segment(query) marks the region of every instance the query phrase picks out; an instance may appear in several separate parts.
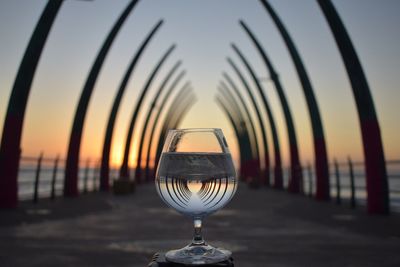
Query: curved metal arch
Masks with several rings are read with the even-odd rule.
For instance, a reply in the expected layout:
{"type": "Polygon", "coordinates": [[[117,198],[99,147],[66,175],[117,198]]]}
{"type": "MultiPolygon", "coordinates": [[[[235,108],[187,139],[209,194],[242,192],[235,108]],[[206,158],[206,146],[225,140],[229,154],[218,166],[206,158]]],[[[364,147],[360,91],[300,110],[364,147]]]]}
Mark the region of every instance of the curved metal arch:
{"type": "Polygon", "coordinates": [[[155,77],[162,66],[166,60],[176,47],[174,43],[164,54],[155,67],[149,77],[144,87],[141,92],[134,109],[129,126],[126,139],[125,146],[123,162],[120,168],[120,177],[125,179],[129,179],[129,167],[128,165],[130,150],[131,143],[135,125],[137,120],[138,115],[144,99],[155,77]]]}
{"type": "Polygon", "coordinates": [[[236,136],[237,141],[239,145],[239,152],[241,159],[241,163],[243,160],[244,153],[243,149],[242,134],[240,128],[241,126],[236,121],[229,110],[226,104],[223,103],[223,97],[216,96],[215,99],[215,101],[220,108],[228,119],[228,120],[233,128],[236,136]]]}
{"type": "MultiPolygon", "coordinates": [[[[147,181],[150,176],[150,166],[149,168],[150,160],[151,150],[154,138],[155,131],[160,117],[168,100],[175,88],[176,88],[177,84],[176,80],[175,80],[165,95],[160,105],[157,113],[154,119],[152,129],[151,127],[151,132],[149,136],[149,142],[147,150],[146,158],[145,171],[145,181],[146,179],[147,181]]],[[[186,82],[182,87],[181,91],[185,90],[189,87],[190,83],[186,82]]]]}
{"type": "Polygon", "coordinates": [[[157,145],[156,155],[153,161],[153,165],[155,170],[156,168],[158,163],[162,152],[162,148],[165,140],[165,136],[173,118],[176,111],[176,107],[177,107],[183,103],[184,103],[184,99],[188,97],[192,94],[192,89],[190,89],[182,88],[175,97],[173,101],[170,105],[167,112],[163,122],[162,125],[158,140],[157,145]]]}
{"type": "Polygon", "coordinates": [[[171,111],[172,111],[170,119],[166,121],[165,126],[163,130],[161,138],[158,141],[163,140],[162,142],[158,144],[159,146],[159,151],[157,154],[156,161],[154,162],[154,166],[158,166],[157,165],[161,156],[163,144],[164,144],[167,134],[169,129],[175,129],[182,119],[186,112],[196,100],[195,96],[193,95],[192,95],[180,102],[175,105],[175,109],[172,109],[173,106],[171,106],[171,111]]]}
{"type": "Polygon", "coordinates": [[[215,100],[217,104],[223,112],[227,118],[234,130],[239,147],[240,163],[240,176],[242,181],[244,177],[245,177],[243,171],[243,167],[242,165],[245,160],[244,157],[244,150],[243,137],[240,129],[240,125],[238,125],[225,104],[224,104],[222,99],[217,96],[215,100]]]}
{"type": "Polygon", "coordinates": [[[18,201],[18,173],[21,148],[20,149],[25,112],[29,96],[32,83],[38,63],[49,33],[52,27],[54,21],[63,2],[62,0],[49,0],[40,17],[32,34],[19,67],[14,83],[9,100],[6,114],[4,122],[0,150],[0,208],[16,208],[18,201]]]}
{"type": "Polygon", "coordinates": [[[193,93],[192,87],[188,87],[190,88],[184,91],[182,89],[175,97],[173,101],[170,105],[167,113],[164,119],[161,130],[159,135],[158,142],[157,151],[154,163],[153,167],[158,162],[162,152],[163,144],[165,140],[168,129],[171,127],[173,121],[176,116],[179,105],[180,106],[186,101],[192,97],[193,93]]]}
{"type": "MultiPolygon", "coordinates": [[[[330,195],[329,170],[328,159],[323,127],[319,109],[312,85],[305,68],[299,53],[294,43],[285,27],[280,19],[269,3],[265,0],[260,0],[260,1],[266,9],[279,31],[291,56],[301,83],[306,100],[312,126],[315,156],[316,174],[316,199],[321,200],[330,200],[330,195]]],[[[300,184],[291,183],[289,189],[292,192],[300,192],[300,184]]],[[[297,182],[294,179],[293,182],[297,182]]]]}
{"type": "Polygon", "coordinates": [[[130,13],[133,9],[138,1],[139,0],[132,0],[124,10],[114,25],[104,42],[100,50],[90,71],[80,97],[75,114],[70,136],[65,170],[64,189],[64,196],[76,196],[79,194],[78,189],[78,179],[79,157],[82,134],[84,124],[88,106],[99,73],[110,48],[117,34],[130,13]]]}
{"type": "MultiPolygon", "coordinates": [[[[243,106],[243,102],[238,103],[235,98],[233,94],[226,84],[222,80],[221,85],[218,89],[225,98],[224,98],[230,105],[235,111],[236,115],[242,123],[242,130],[248,139],[249,146],[247,148],[250,154],[250,155],[243,164],[243,177],[245,181],[252,177],[258,177],[261,173],[259,153],[258,148],[258,142],[257,138],[255,134],[254,123],[247,108],[243,106]],[[254,144],[251,144],[252,136],[254,144]],[[244,112],[241,112],[243,108],[244,112]]],[[[240,94],[239,101],[241,97],[240,94]]]]}
{"type": "Polygon", "coordinates": [[[245,124],[248,126],[247,130],[249,133],[250,139],[252,142],[252,149],[253,157],[254,161],[259,160],[260,156],[259,148],[259,144],[256,133],[255,128],[254,122],[250,112],[241,94],[236,85],[227,73],[223,73],[224,78],[228,82],[229,86],[223,81],[221,81],[221,88],[226,90],[228,94],[232,95],[232,99],[236,99],[230,91],[232,87],[234,93],[238,97],[240,104],[236,104],[239,108],[239,111],[243,109],[243,113],[244,121],[246,121],[249,123],[245,124]]]}
{"type": "MultiPolygon", "coordinates": [[[[253,153],[252,148],[250,143],[250,139],[249,132],[246,126],[246,122],[245,121],[244,116],[240,109],[240,106],[230,91],[226,88],[219,87],[218,89],[223,97],[227,103],[227,105],[230,109],[231,114],[233,114],[233,118],[237,117],[239,121],[238,123],[241,127],[239,128],[243,137],[243,141],[244,151],[245,155],[241,159],[241,177],[243,181],[246,181],[248,177],[252,177],[256,175],[252,169],[254,166],[254,162],[257,162],[258,158],[253,158],[253,153]]],[[[259,173],[262,171],[258,170],[257,172],[259,173]]]]}
{"type": "MultiPolygon", "coordinates": [[[[172,68],[168,74],[166,76],[162,82],[152,101],[148,111],[146,114],[147,114],[140,139],[138,152],[137,153],[137,160],[135,174],[135,179],[137,182],[141,182],[141,170],[142,155],[144,144],[144,140],[146,136],[146,132],[152,115],[155,107],[157,103],[158,99],[172,76],[176,71],[178,68],[182,63],[181,61],[178,61],[172,68]]],[[[180,76],[178,76],[179,80],[183,78],[185,72],[182,72],[180,76]]]]}
{"type": "MultiPolygon", "coordinates": [[[[257,181],[252,181],[256,183],[255,185],[259,184],[260,174],[261,174],[260,161],[260,157],[259,144],[256,133],[255,125],[251,116],[251,114],[238,88],[229,75],[225,72],[223,72],[223,75],[235,93],[238,98],[240,102],[240,106],[245,112],[251,130],[251,134],[252,134],[254,139],[255,145],[256,158],[253,157],[253,160],[248,164],[249,166],[248,170],[251,175],[250,178],[255,179],[253,180],[257,179],[257,181]]],[[[222,84],[223,88],[225,85],[223,82],[222,84]]]]}
{"type": "MultiPolygon", "coordinates": [[[[228,105],[225,106],[232,108],[231,109],[231,111],[233,115],[233,119],[237,118],[239,121],[237,122],[238,128],[241,133],[243,137],[243,143],[244,147],[243,148],[246,156],[242,158],[246,162],[250,162],[253,158],[253,153],[251,144],[250,139],[249,132],[247,127],[247,123],[245,121],[245,117],[242,112],[240,108],[240,106],[235,99],[233,95],[227,87],[220,86],[222,87],[218,87],[218,89],[228,105]]],[[[242,176],[245,177],[247,176],[242,176]]]]}
{"type": "Polygon", "coordinates": [[[270,168],[269,147],[267,137],[266,127],[265,127],[263,119],[257,103],[256,100],[246,79],[239,69],[236,65],[231,58],[228,57],[227,60],[229,64],[237,75],[241,81],[246,91],[250,98],[256,112],[258,123],[260,127],[263,145],[264,151],[264,158],[265,168],[264,177],[262,177],[262,183],[265,185],[270,185],[270,168]]]}
{"type": "Polygon", "coordinates": [[[368,213],[388,214],[390,212],[389,197],[388,181],[379,122],[376,113],[373,100],[367,80],[355,49],[344,25],[331,1],[327,0],[322,1],[318,0],[318,4],[323,12],[338,46],[350,80],[359,118],[361,129],[365,159],[366,179],[368,197],[367,200],[368,213]]]}
{"type": "Polygon", "coordinates": [[[190,108],[197,102],[197,99],[194,94],[193,96],[189,98],[182,108],[182,110],[178,112],[178,114],[174,121],[171,122],[169,129],[177,129],[179,125],[190,108]]]}
{"type": "Polygon", "coordinates": [[[250,143],[249,149],[251,153],[251,155],[250,159],[253,158],[255,160],[259,158],[258,153],[257,146],[258,148],[258,140],[254,140],[255,136],[256,138],[254,126],[253,120],[252,122],[252,118],[250,122],[249,116],[250,112],[249,111],[247,112],[245,107],[242,106],[244,105],[239,105],[236,100],[229,88],[227,84],[223,81],[221,81],[220,85],[222,85],[218,88],[224,96],[225,95],[231,104],[233,106],[237,107],[237,114],[242,117],[240,118],[243,122],[242,130],[246,132],[248,137],[249,137],[249,145],[250,143]],[[243,113],[240,107],[244,108],[244,112],[243,113]]]}
{"type": "MultiPolygon", "coordinates": [[[[240,23],[243,28],[250,38],[260,54],[268,70],[270,77],[273,82],[279,98],[281,104],[285,119],[288,137],[290,154],[291,170],[290,180],[295,180],[294,184],[300,184],[303,178],[302,174],[298,147],[295,128],[289,105],[282,85],[280,82],[279,77],[272,64],[264,49],[260,43],[247,25],[241,20],[240,23]]],[[[291,186],[288,187],[291,188],[291,186]]]]}
{"type": "Polygon", "coordinates": [[[250,163],[252,162],[252,153],[249,134],[248,130],[247,130],[243,115],[240,110],[238,104],[229,91],[227,91],[220,87],[218,88],[223,98],[227,102],[226,106],[229,113],[237,126],[240,135],[239,144],[241,151],[240,170],[241,176],[241,180],[245,181],[247,177],[252,175],[248,168],[252,167],[250,163]],[[236,123],[236,117],[238,120],[236,123]]]}
{"type": "Polygon", "coordinates": [[[241,51],[238,48],[235,44],[232,44],[232,47],[242,61],[253,80],[256,86],[258,92],[261,97],[263,104],[265,110],[267,114],[270,126],[274,147],[274,158],[275,162],[274,171],[274,187],[280,189],[284,188],[283,187],[282,166],[281,159],[280,146],[274,116],[271,109],[263,89],[256,75],[254,69],[250,65],[248,61],[241,51]]]}
{"type": "Polygon", "coordinates": [[[176,129],[179,125],[184,116],[197,100],[194,94],[190,94],[192,95],[185,99],[176,103],[176,105],[171,105],[169,112],[171,116],[164,121],[163,129],[161,133],[160,137],[158,140],[158,149],[157,155],[154,161],[153,166],[157,166],[161,156],[163,146],[166,138],[167,132],[170,129],[176,129]]]}
{"type": "Polygon", "coordinates": [[[163,20],[160,20],[153,28],[147,36],[135,54],[129,66],[128,67],[122,80],[116,95],[110,113],[106,129],[103,146],[102,155],[100,174],[100,190],[105,191],[109,191],[109,163],[113,132],[114,127],[119,108],[121,102],[126,88],[130,78],[134,70],[136,65],[147,46],[150,42],[153,37],[163,23],[163,20]]]}

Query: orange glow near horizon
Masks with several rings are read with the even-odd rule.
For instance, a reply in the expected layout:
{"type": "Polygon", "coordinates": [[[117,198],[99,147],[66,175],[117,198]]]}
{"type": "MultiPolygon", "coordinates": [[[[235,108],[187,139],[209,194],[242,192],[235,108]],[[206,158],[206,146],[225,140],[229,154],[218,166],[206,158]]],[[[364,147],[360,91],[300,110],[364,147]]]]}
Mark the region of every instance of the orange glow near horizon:
{"type": "Polygon", "coordinates": [[[111,149],[112,152],[110,158],[110,166],[115,168],[120,167],[123,161],[123,148],[121,144],[116,144],[114,143],[111,149]]]}

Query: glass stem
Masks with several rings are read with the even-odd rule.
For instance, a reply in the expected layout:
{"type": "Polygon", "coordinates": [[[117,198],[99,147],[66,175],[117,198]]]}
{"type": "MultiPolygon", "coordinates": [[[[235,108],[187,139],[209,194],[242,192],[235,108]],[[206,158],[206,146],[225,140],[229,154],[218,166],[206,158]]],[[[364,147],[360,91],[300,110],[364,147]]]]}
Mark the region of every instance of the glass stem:
{"type": "Polygon", "coordinates": [[[195,220],[194,218],[194,235],[192,243],[192,245],[205,245],[205,241],[203,239],[201,231],[202,229],[202,221],[200,218],[196,218],[195,220]]]}

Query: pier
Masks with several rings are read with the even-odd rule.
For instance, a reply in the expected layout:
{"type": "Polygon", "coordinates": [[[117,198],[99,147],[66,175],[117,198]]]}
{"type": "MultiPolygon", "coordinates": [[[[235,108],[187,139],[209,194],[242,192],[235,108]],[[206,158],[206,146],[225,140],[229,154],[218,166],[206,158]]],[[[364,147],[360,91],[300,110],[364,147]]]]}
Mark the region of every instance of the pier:
{"type": "MultiPolygon", "coordinates": [[[[246,184],[241,183],[233,200],[223,209],[205,219],[203,232],[206,240],[213,245],[227,248],[233,252],[235,266],[251,267],[260,266],[396,266],[400,264],[400,256],[398,252],[400,245],[400,215],[374,216],[365,214],[365,208],[352,209],[348,206],[340,206],[333,203],[317,202],[305,196],[291,194],[273,189],[249,189],[246,184]]],[[[20,209],[12,211],[0,211],[1,220],[0,227],[0,258],[3,266],[147,266],[154,253],[184,246],[190,242],[193,230],[191,220],[168,208],[157,195],[154,184],[141,185],[135,194],[123,196],[116,196],[109,193],[92,193],[76,199],[59,199],[53,202],[45,200],[39,205],[35,205],[30,202],[21,203],[20,209]]]]}
{"type": "Polygon", "coordinates": [[[399,24],[400,4],[394,2],[365,2],[329,0],[316,0],[303,3],[270,0],[248,1],[144,1],[136,0],[104,1],[53,0],[25,1],[4,0],[0,5],[0,28],[2,36],[0,82],[0,135],[0,266],[147,266],[155,253],[182,247],[190,242],[193,229],[191,221],[166,206],[158,196],[153,182],[168,130],[180,128],[222,128],[225,138],[219,142],[228,148],[234,161],[239,187],[232,201],[224,208],[204,219],[204,236],[209,244],[232,250],[235,267],[270,266],[400,266],[400,166],[398,113],[399,85],[400,39],[392,27],[399,24]]]}

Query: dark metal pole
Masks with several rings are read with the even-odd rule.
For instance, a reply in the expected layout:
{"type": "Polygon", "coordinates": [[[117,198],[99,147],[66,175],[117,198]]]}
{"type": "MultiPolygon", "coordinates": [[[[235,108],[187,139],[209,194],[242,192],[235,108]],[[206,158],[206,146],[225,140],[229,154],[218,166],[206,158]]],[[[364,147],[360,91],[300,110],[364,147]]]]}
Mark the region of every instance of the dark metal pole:
{"type": "Polygon", "coordinates": [[[97,186],[97,181],[99,177],[99,175],[100,169],[99,171],[100,166],[98,165],[102,164],[100,162],[93,168],[92,173],[92,192],[97,192],[95,191],[100,190],[100,184],[98,188],[97,186]]]}
{"type": "MultiPolygon", "coordinates": [[[[139,143],[139,148],[137,154],[137,159],[135,175],[135,179],[137,182],[141,182],[142,170],[141,166],[142,160],[142,156],[144,145],[144,140],[146,136],[148,125],[153,114],[154,109],[156,106],[158,99],[161,95],[168,82],[172,76],[176,71],[181,64],[181,61],[178,61],[173,67],[167,75],[161,84],[152,101],[146,117],[142,132],[139,143]]],[[[185,75],[185,71],[182,71],[180,75],[176,78],[178,83],[183,77],[185,75]]]]}
{"type": "MultiPolygon", "coordinates": [[[[145,174],[145,179],[148,180],[150,176],[150,170],[149,165],[150,161],[151,151],[153,141],[153,137],[157,126],[158,121],[164,108],[164,107],[170,96],[176,87],[177,83],[176,80],[175,80],[166,93],[161,102],[159,106],[158,111],[154,119],[153,124],[149,137],[149,142],[146,155],[145,174]]],[[[183,85],[182,90],[186,90],[190,83],[188,82],[187,82],[183,85]]]]}
{"type": "Polygon", "coordinates": [[[58,154],[54,162],[54,166],[53,171],[51,183],[51,194],[50,196],[51,200],[54,200],[56,195],[56,180],[58,169],[59,156],[58,154]]]}
{"type": "Polygon", "coordinates": [[[82,91],[76,111],[70,136],[66,165],[64,184],[64,196],[76,196],[79,194],[78,189],[78,176],[79,160],[80,146],[82,137],[82,133],[88,105],[99,73],[110,48],[117,34],[128,16],[138,1],[139,0],[132,0],[127,6],[114,25],[102,46],[90,71],[82,91]]]}
{"type": "Polygon", "coordinates": [[[83,192],[84,194],[88,193],[88,181],[89,175],[90,161],[91,160],[87,159],[86,164],[84,176],[83,185],[83,192]]]}
{"type": "Polygon", "coordinates": [[[271,109],[263,89],[256,75],[254,69],[250,65],[248,61],[241,51],[238,48],[234,43],[232,46],[235,51],[241,59],[252,78],[260,95],[266,112],[269,120],[274,147],[274,158],[275,162],[274,171],[274,187],[279,189],[283,188],[282,166],[280,148],[279,140],[276,127],[274,116],[271,109]]]}
{"type": "Polygon", "coordinates": [[[153,80],[164,63],[169,56],[175,48],[177,46],[172,45],[165,53],[159,61],[154,69],[150,75],[143,89],[142,90],[134,109],[129,127],[126,139],[125,146],[123,162],[120,168],[120,177],[124,179],[129,179],[129,168],[128,163],[133,132],[140,109],[147,92],[151,85],[153,80]]]}
{"type": "Polygon", "coordinates": [[[340,172],[339,165],[336,159],[334,159],[335,176],[336,182],[336,202],[337,204],[341,204],[341,189],[340,176],[340,172]]]}
{"type": "MultiPolygon", "coordinates": [[[[289,105],[282,85],[280,82],[279,77],[265,51],[259,42],[246,24],[242,21],[240,21],[241,26],[242,26],[253,42],[261,56],[269,72],[270,77],[273,82],[282,106],[283,111],[286,123],[289,144],[290,156],[291,167],[290,184],[300,184],[299,180],[302,181],[302,167],[301,167],[298,147],[295,128],[289,105]]],[[[295,187],[289,186],[290,189],[295,187]]]]}
{"type": "Polygon", "coordinates": [[[349,174],[350,182],[350,190],[351,194],[350,199],[350,204],[352,208],[355,208],[356,204],[355,191],[355,179],[354,174],[353,165],[352,161],[350,157],[348,157],[349,174]]]}
{"type": "Polygon", "coordinates": [[[224,106],[229,107],[228,110],[234,120],[237,118],[238,120],[236,123],[241,136],[242,151],[243,153],[241,156],[241,180],[245,181],[247,176],[249,176],[247,168],[248,163],[252,161],[253,157],[253,153],[250,141],[249,132],[244,117],[242,113],[239,105],[232,94],[227,87],[219,87],[218,89],[225,100],[227,104],[224,106]]]}
{"type": "Polygon", "coordinates": [[[312,169],[311,164],[308,164],[307,166],[309,181],[309,196],[312,197],[313,197],[313,180],[312,169]]]}
{"type": "MultiPolygon", "coordinates": [[[[246,163],[246,173],[250,176],[245,178],[249,178],[253,185],[257,185],[260,178],[261,171],[260,166],[260,156],[259,145],[257,137],[254,123],[249,110],[238,88],[228,74],[224,72],[223,75],[235,93],[238,98],[240,102],[240,106],[242,107],[245,112],[253,137],[255,146],[256,157],[250,162],[246,163]]],[[[222,87],[227,88],[226,83],[221,83],[222,87]]],[[[269,180],[263,182],[269,183],[269,180]]]]}
{"type": "MultiPolygon", "coordinates": [[[[284,41],[291,56],[301,83],[308,107],[312,128],[314,144],[316,176],[316,199],[321,200],[329,200],[330,198],[329,170],[327,152],[322,122],[319,109],[312,85],[307,73],[305,67],[292,39],[278,16],[269,3],[265,0],[260,0],[270,15],[278,29],[284,41]]],[[[300,192],[300,181],[292,181],[298,184],[291,183],[291,192],[300,192]]]]}
{"type": "Polygon", "coordinates": [[[41,152],[39,157],[38,159],[36,173],[35,177],[34,188],[33,203],[37,203],[38,202],[39,186],[40,179],[41,167],[42,162],[43,158],[43,152],[41,152]]]}
{"type": "Polygon", "coordinates": [[[264,185],[269,185],[270,183],[270,168],[269,147],[267,137],[266,127],[265,127],[263,119],[256,100],[253,94],[249,85],[244,76],[234,62],[229,58],[227,58],[228,62],[235,72],[241,81],[245,89],[251,100],[251,102],[256,112],[256,115],[261,132],[263,148],[264,150],[264,156],[265,170],[261,183],[264,185]]]}
{"type": "Polygon", "coordinates": [[[374,103],[367,80],[353,44],[341,19],[335,8],[330,0],[317,0],[331,29],[339,49],[351,83],[354,97],[356,104],[360,123],[364,150],[367,191],[368,196],[367,201],[368,212],[378,214],[389,214],[390,212],[388,180],[381,134],[379,123],[376,113],[374,103]]]}
{"type": "MultiPolygon", "coordinates": [[[[300,182],[300,192],[301,194],[305,194],[305,185],[306,187],[304,179],[301,179],[300,182]]],[[[288,176],[289,178],[289,183],[290,181],[290,176],[288,176]]]]}
{"type": "Polygon", "coordinates": [[[100,177],[100,190],[105,191],[109,190],[109,169],[110,154],[112,142],[113,131],[114,127],[120,104],[124,94],[126,88],[132,73],[136,65],[139,60],[145,49],[148,45],[150,41],[161,26],[164,20],[160,20],[153,28],[141,45],[132,60],[129,66],[126,71],[122,81],[120,85],[114,100],[112,108],[110,112],[105,135],[104,140],[102,156],[101,164],[100,177]]]}
{"type": "Polygon", "coordinates": [[[33,32],[21,62],[17,73],[9,100],[3,128],[0,150],[0,208],[16,208],[18,201],[18,174],[20,155],[20,146],[26,107],[32,83],[37,66],[49,33],[54,21],[63,1],[61,0],[49,0],[33,32]]]}

